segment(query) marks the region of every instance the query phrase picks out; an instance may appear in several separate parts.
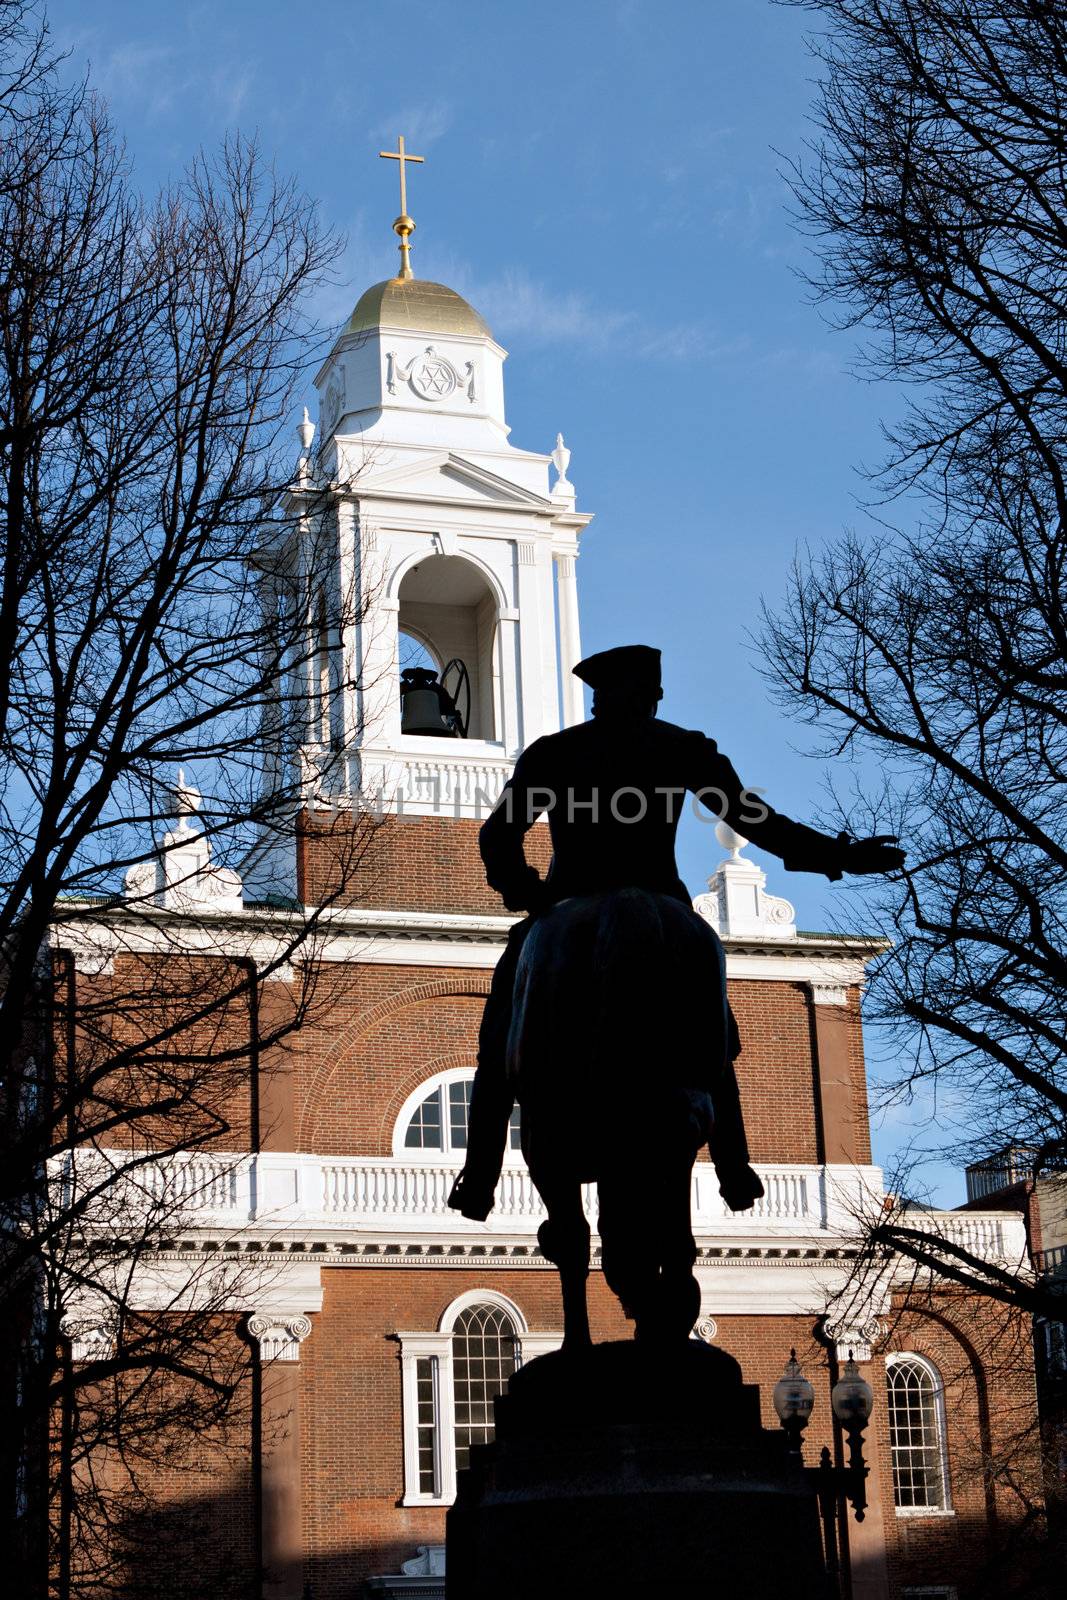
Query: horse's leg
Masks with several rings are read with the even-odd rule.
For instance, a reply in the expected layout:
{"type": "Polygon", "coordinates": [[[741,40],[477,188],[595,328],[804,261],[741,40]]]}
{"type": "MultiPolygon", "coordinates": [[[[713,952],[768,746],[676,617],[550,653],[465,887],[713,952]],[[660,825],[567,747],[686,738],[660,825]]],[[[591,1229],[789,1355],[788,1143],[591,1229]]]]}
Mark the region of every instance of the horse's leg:
{"type": "Polygon", "coordinates": [[[590,1254],[590,1230],[583,1211],[580,1186],[576,1183],[558,1182],[544,1187],[537,1185],[548,1210],[548,1218],[538,1230],[538,1242],[542,1252],[559,1269],[564,1323],[564,1349],[572,1351],[591,1345],[586,1293],[590,1254]]]}

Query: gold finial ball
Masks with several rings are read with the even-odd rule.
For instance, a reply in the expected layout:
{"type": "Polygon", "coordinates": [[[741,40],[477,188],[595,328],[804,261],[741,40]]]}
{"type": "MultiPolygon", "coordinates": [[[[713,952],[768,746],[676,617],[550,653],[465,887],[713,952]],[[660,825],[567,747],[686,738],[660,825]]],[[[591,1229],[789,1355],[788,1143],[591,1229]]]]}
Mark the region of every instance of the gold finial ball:
{"type": "Polygon", "coordinates": [[[411,234],[415,231],[416,225],[413,219],[408,215],[402,214],[393,223],[393,230],[401,237],[411,234]]]}

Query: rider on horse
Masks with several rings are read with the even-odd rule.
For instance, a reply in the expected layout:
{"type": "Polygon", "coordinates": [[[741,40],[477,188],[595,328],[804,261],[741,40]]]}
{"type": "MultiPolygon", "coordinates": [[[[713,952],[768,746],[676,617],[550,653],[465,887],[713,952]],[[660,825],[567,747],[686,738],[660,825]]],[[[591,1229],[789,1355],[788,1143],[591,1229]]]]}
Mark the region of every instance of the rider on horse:
{"type": "MultiPolygon", "coordinates": [[[[496,968],[481,1027],[477,1071],[470,1110],[467,1157],[448,1203],[470,1219],[483,1220],[491,1211],[516,1093],[506,1065],[515,978],[521,950],[537,918],[566,899],[639,888],[692,905],[675,862],[675,835],[686,793],[694,793],[744,836],[783,860],[786,869],[817,871],[836,881],[842,874],[892,871],[903,863],[904,854],[885,838],[862,840],[826,835],[772,811],[742,781],[711,738],[659,720],[655,712],[662,697],[659,650],[639,645],[608,650],[582,661],[573,671],[593,688],[593,720],[534,741],[517,761],[512,778],[479,835],[487,879],[510,910],[528,914],[512,928],[506,948],[496,968]],[[542,814],[547,815],[554,855],[546,880],[526,862],[523,836],[542,814]]],[[[707,1029],[717,1058],[693,1069],[696,1080],[710,1095],[715,1117],[708,1142],[723,1197],[732,1210],[749,1209],[764,1191],[750,1164],[733,1066],[741,1045],[731,1016],[725,1042],[721,1025],[707,1029]]],[[[721,979],[717,972],[708,974],[717,992],[708,1004],[722,1006],[721,979]]]]}

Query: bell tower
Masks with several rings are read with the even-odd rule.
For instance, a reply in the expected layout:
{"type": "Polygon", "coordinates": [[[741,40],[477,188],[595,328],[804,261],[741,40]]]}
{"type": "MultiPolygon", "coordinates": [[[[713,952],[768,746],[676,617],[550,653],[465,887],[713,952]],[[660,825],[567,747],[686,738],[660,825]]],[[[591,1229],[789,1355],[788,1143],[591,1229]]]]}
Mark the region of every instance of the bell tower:
{"type": "MultiPolygon", "coordinates": [[[[577,510],[562,435],[549,453],[523,450],[510,443],[504,408],[504,351],[479,313],[451,288],[413,276],[404,172],[410,156],[401,142],[394,153],[401,170],[400,274],[365,290],[314,380],[320,403],[317,449],[308,427],[289,520],[301,526],[304,586],[311,597],[310,638],[322,631],[322,663],[312,671],[295,775],[305,812],[367,810],[471,834],[492,807],[520,751],[535,738],[583,718],[582,686],[570,671],[581,655],[575,568],[580,534],[592,517],[577,510]],[[328,612],[351,618],[332,630],[328,612]],[[435,699],[442,713],[438,729],[431,714],[435,699]],[[337,608],[328,597],[350,597],[337,608]]],[[[300,898],[315,899],[304,882],[300,898]]]]}

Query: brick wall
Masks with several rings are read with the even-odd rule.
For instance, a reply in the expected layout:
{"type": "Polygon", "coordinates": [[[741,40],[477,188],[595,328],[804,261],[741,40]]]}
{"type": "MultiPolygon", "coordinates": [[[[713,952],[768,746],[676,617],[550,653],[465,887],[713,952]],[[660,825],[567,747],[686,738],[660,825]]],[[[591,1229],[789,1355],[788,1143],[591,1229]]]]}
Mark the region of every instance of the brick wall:
{"type": "Polygon", "coordinates": [[[227,1150],[248,1148],[252,1142],[254,1101],[252,1070],[254,1059],[251,996],[241,990],[248,977],[242,964],[223,955],[189,956],[177,948],[162,955],[116,955],[110,972],[96,977],[78,973],[73,997],[73,1029],[62,1005],[55,1018],[57,1091],[64,1092],[72,1041],[74,1075],[83,1086],[74,1118],[80,1135],[98,1137],[101,1143],[139,1148],[162,1144],[215,1145],[227,1150]]]}
{"type": "MultiPolygon", "coordinates": [[[[499,896],[486,884],[478,846],[479,820],[466,818],[387,816],[376,822],[361,818],[354,826],[348,817],[322,820],[306,812],[300,820],[297,839],[298,895],[305,904],[319,904],[331,898],[337,904],[452,913],[501,914],[505,911],[499,896]]],[[[525,844],[528,861],[544,874],[552,854],[547,825],[538,822],[527,834],[525,844]]]]}
{"type": "MultiPolygon", "coordinates": [[[[478,1027],[491,975],[459,969],[368,965],[323,970],[312,1014],[294,1046],[298,1147],[326,1154],[389,1154],[395,1119],[405,1099],[421,1081],[446,1068],[475,1065],[478,1027]]],[[[729,985],[744,1045],[737,1071],[753,1157],[758,1161],[813,1162],[819,1159],[812,1042],[810,994],[801,984],[748,980],[729,985]]],[[[862,1049],[858,997],[854,992],[849,1004],[858,1050],[862,1049]]],[[[864,1154],[869,1159],[868,1136],[864,1125],[864,1154]]]]}
{"type": "MultiPolygon", "coordinates": [[[[562,1321],[558,1285],[554,1271],[381,1270],[370,1268],[324,1272],[325,1305],[302,1349],[306,1549],[315,1600],[352,1595],[365,1575],[395,1571],[421,1544],[444,1542],[444,1509],[400,1506],[404,1486],[400,1346],[391,1336],[398,1331],[433,1331],[450,1303],[465,1291],[489,1287],[514,1301],[533,1330],[560,1330],[562,1321]]],[[[595,1338],[625,1337],[630,1330],[599,1274],[593,1275],[589,1297],[595,1338]]]]}
{"type": "MultiPolygon", "coordinates": [[[[884,1351],[909,1352],[928,1358],[944,1382],[950,1513],[896,1513],[887,1484],[886,1540],[892,1600],[900,1600],[908,1589],[942,1583],[955,1586],[961,1599],[1008,1594],[1030,1597],[1043,1593],[1037,1576],[1043,1557],[1036,1543],[1043,1531],[1040,1503],[1040,1448],[1037,1429],[1031,1336],[1027,1319],[1012,1311],[958,1292],[925,1293],[910,1309],[902,1300],[896,1305],[884,1351]]],[[[871,1432],[879,1455],[891,1461],[884,1357],[873,1364],[879,1376],[871,1432]]]]}

